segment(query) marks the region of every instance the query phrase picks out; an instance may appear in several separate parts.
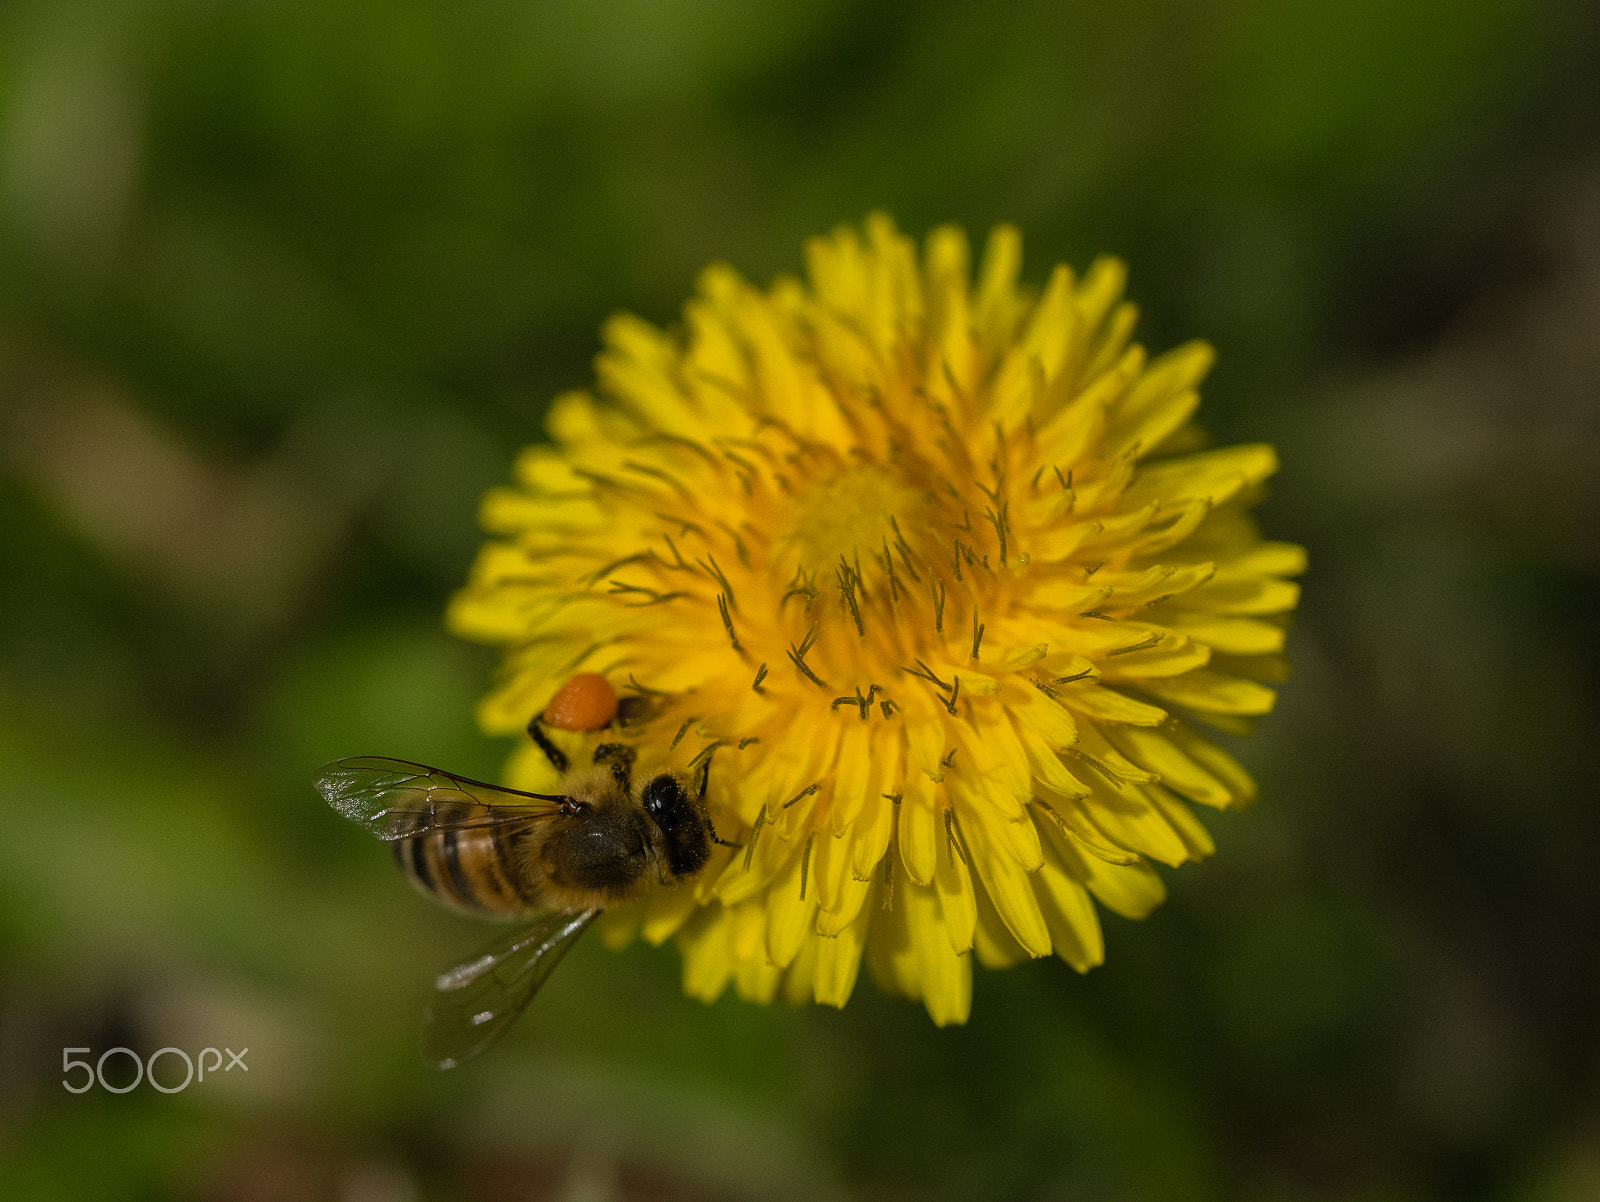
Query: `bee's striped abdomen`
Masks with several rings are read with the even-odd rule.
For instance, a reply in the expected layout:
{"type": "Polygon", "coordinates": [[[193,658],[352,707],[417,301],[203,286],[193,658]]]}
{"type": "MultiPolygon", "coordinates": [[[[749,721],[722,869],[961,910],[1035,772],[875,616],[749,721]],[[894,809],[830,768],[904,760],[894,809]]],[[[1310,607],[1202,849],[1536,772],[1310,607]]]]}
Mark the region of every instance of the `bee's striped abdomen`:
{"type": "Polygon", "coordinates": [[[518,832],[494,828],[470,830],[445,830],[394,842],[394,856],[414,886],[421,892],[455,909],[476,913],[515,915],[539,908],[535,899],[527,893],[517,869],[513,845],[518,832]]]}

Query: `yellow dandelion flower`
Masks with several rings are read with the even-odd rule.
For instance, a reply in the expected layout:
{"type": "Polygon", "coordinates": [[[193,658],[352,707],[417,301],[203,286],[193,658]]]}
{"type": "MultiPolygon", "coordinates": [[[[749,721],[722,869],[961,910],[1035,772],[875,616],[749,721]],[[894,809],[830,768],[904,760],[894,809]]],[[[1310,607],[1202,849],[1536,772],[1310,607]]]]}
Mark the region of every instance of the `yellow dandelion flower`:
{"type": "MultiPolygon", "coordinates": [[[[807,282],[783,277],[763,292],[722,264],[706,269],[677,329],[666,332],[626,314],[607,322],[597,392],[562,395],[547,416],[552,445],[530,447],[517,462],[515,486],[488,494],[483,513],[490,541],[450,612],[457,633],[508,646],[502,677],[479,714],[487,731],[515,735],[573,672],[596,672],[657,702],[639,743],[640,764],[706,773],[714,827],[729,842],[692,884],[656,890],[604,922],[611,941],[678,939],[688,993],[710,1001],[732,983],[742,997],[845,1004],[863,961],[883,989],[921,1000],[939,1025],[967,1019],[973,957],[992,968],[1054,953],[1081,971],[1101,961],[1104,943],[1091,896],[1116,914],[1143,917],[1165,894],[1151,860],[1173,865],[1209,854],[1214,844],[1190,806],[1238,807],[1253,798],[1252,780],[1194,724],[1241,730],[1270,707],[1302,549],[1261,539],[1247,512],[1277,460],[1266,444],[1208,450],[1191,420],[1212,349],[1196,341],[1151,360],[1135,342],[1121,262],[1101,258],[1081,280],[1059,265],[1040,292],[1019,284],[1020,235],[1008,226],[992,234],[974,284],[963,233],[941,227],[917,250],[884,215],[807,243],[807,282]]],[[[511,784],[548,790],[553,771],[531,744],[512,759],[511,784]]]]}

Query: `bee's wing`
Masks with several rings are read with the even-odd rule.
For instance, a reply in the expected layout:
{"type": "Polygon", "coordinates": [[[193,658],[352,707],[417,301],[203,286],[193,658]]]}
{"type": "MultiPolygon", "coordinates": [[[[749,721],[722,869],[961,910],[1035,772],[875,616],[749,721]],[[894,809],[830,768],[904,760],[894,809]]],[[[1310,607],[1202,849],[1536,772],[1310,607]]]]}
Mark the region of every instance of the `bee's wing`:
{"type": "Polygon", "coordinates": [[[436,992],[424,1012],[422,1046],[424,1057],[441,1069],[451,1068],[482,1053],[503,1034],[534,996],[571,945],[599,913],[594,909],[553,910],[503,935],[476,956],[438,975],[435,984],[436,992]]]}
{"type": "Polygon", "coordinates": [[[386,757],[350,757],[325,765],[314,783],[333,809],[379,838],[390,841],[415,837],[434,831],[490,827],[556,815],[563,798],[502,788],[429,766],[386,757]]]}

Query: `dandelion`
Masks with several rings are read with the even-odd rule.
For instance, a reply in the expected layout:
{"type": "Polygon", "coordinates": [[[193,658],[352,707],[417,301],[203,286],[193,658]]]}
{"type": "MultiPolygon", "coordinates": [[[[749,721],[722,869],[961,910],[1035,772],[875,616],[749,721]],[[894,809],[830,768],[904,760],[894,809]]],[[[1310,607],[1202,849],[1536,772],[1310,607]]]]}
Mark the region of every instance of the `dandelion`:
{"type": "MultiPolygon", "coordinates": [[[[939,1025],[967,1019],[973,957],[991,969],[1054,953],[1082,972],[1104,957],[1096,906],[1142,918],[1165,894],[1151,860],[1175,866],[1214,849],[1192,806],[1241,807],[1255,795],[1250,777],[1198,725],[1245,732],[1271,707],[1302,549],[1261,539],[1247,512],[1277,460],[1266,444],[1208,450],[1192,418],[1213,352],[1198,341],[1147,360],[1118,261],[1102,258],[1080,279],[1059,265],[1039,292],[1019,284],[1020,236],[1008,226],[992,233],[974,283],[963,233],[941,227],[917,250],[883,214],[806,245],[807,282],[783,277],[763,292],[722,264],[706,269],[677,329],[664,331],[626,314],[607,322],[594,394],[562,395],[547,416],[551,443],[522,453],[513,486],[487,495],[482,520],[492,535],[450,613],[458,634],[507,646],[502,675],[479,711],[488,732],[517,735],[573,672],[593,672],[648,700],[653,717],[637,731],[640,770],[665,766],[702,780],[722,848],[693,884],[658,889],[602,920],[609,942],[678,940],[687,993],[710,1001],[732,984],[744,999],[846,1003],[863,962],[882,989],[921,1000],[939,1025]]],[[[511,784],[540,791],[554,784],[546,759],[526,743],[509,764],[511,784]]]]}

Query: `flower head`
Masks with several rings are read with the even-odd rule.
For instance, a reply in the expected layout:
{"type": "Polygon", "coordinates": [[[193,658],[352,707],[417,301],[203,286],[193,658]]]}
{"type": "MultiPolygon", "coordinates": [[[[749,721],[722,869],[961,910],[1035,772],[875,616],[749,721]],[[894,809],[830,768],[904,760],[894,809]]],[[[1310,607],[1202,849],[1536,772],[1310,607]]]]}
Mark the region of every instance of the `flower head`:
{"type": "MultiPolygon", "coordinates": [[[[1190,805],[1241,806],[1254,796],[1251,779],[1195,723],[1237,731],[1272,707],[1285,630],[1305,558],[1299,547],[1262,541],[1247,512],[1277,460],[1265,444],[1208,451],[1191,419],[1212,351],[1193,342],[1151,360],[1130,340],[1135,320],[1117,260],[1100,259],[1082,279],[1058,266],[1039,292],[1019,285],[1020,236],[1007,226],[992,234],[974,284],[963,234],[941,227],[917,250],[883,215],[807,244],[808,283],[785,277],[763,292],[720,264],[705,271],[676,331],[619,314],[605,326],[598,393],[560,396],[548,415],[551,444],[523,452],[513,487],[488,494],[483,521],[493,535],[450,613],[459,634],[508,645],[502,676],[479,714],[489,732],[517,734],[574,672],[593,672],[652,699],[653,718],[637,731],[640,762],[704,779],[714,827],[728,842],[692,885],[658,889],[605,921],[613,938],[679,939],[688,993],[710,1000],[732,982],[744,998],[846,1002],[863,960],[882,988],[922,1000],[936,1023],[963,1022],[970,1007],[970,955],[992,968],[1054,953],[1082,971],[1101,961],[1104,945],[1091,896],[1116,913],[1143,917],[1165,893],[1149,860],[1175,865],[1213,850],[1190,805]]],[[[549,789],[551,769],[531,746],[512,759],[513,784],[549,789]]]]}

